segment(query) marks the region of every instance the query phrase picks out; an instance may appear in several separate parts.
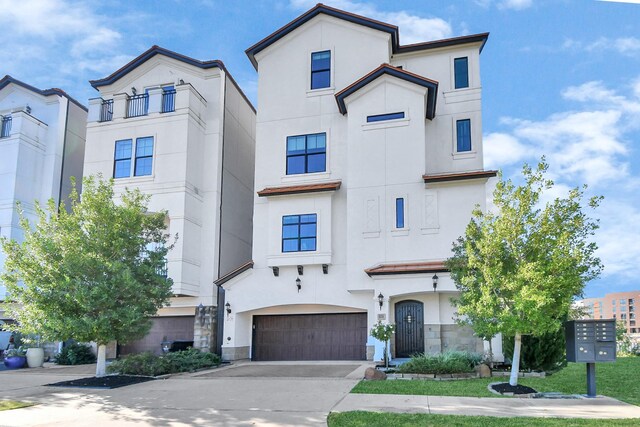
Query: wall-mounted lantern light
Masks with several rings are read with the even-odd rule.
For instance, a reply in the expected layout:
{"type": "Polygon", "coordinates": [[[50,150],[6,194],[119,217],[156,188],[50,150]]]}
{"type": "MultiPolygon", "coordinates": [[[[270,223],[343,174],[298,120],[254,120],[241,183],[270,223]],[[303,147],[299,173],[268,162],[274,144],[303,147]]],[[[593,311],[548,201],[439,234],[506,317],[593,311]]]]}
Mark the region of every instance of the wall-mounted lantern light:
{"type": "Polygon", "coordinates": [[[200,303],[198,307],[198,316],[201,327],[204,326],[206,315],[206,310],[202,303],[200,303]]]}
{"type": "Polygon", "coordinates": [[[295,282],[297,287],[298,292],[300,292],[301,288],[301,279],[298,277],[295,282]]]}
{"type": "Polygon", "coordinates": [[[381,310],[383,306],[384,302],[384,295],[380,292],[378,296],[378,301],[380,309],[381,310]]]}
{"type": "Polygon", "coordinates": [[[231,308],[231,306],[229,302],[228,302],[225,304],[227,315],[230,315],[232,311],[231,308]]]}
{"type": "Polygon", "coordinates": [[[437,273],[432,277],[433,285],[433,290],[435,293],[437,288],[438,282],[439,277],[438,279],[437,273]]]}

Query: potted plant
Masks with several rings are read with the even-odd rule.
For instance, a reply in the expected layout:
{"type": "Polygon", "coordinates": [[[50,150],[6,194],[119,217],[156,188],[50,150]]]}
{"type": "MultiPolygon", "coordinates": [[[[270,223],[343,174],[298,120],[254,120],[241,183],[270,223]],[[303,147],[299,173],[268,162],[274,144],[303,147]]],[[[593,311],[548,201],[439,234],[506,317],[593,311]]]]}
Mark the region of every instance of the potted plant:
{"type": "Polygon", "coordinates": [[[28,367],[33,368],[42,367],[44,362],[45,357],[44,350],[40,344],[40,337],[41,336],[37,335],[33,338],[29,338],[29,345],[26,351],[26,355],[28,367]]]}
{"type": "Polygon", "coordinates": [[[395,324],[384,324],[379,320],[370,331],[370,335],[380,341],[384,342],[384,358],[385,368],[388,369],[389,368],[388,347],[388,343],[390,339],[395,331],[395,324]]]}
{"type": "Polygon", "coordinates": [[[26,355],[26,351],[21,345],[20,347],[7,349],[5,353],[4,364],[9,369],[19,369],[24,367],[27,360],[26,355]]]}

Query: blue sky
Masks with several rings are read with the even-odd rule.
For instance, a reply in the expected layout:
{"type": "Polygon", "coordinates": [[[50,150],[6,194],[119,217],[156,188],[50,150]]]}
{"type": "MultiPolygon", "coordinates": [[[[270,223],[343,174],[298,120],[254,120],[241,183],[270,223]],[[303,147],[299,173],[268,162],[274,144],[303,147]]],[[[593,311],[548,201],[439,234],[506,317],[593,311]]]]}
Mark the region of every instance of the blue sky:
{"type": "MultiPolygon", "coordinates": [[[[483,117],[486,168],[501,168],[506,176],[517,176],[523,162],[535,163],[543,154],[547,156],[559,195],[566,189],[586,182],[590,193],[606,196],[596,215],[602,222],[597,238],[605,268],[601,278],[587,285],[586,296],[599,296],[607,292],[640,289],[640,164],[640,15],[640,1],[550,0],[491,0],[427,1],[403,0],[383,1],[335,0],[326,4],[400,26],[401,44],[488,31],[492,33],[482,55],[483,117]]],[[[299,0],[264,1],[228,0],[101,1],[87,0],[0,0],[0,75],[8,74],[40,88],[59,87],[86,105],[87,99],[97,95],[87,80],[105,77],[154,44],[203,60],[221,59],[255,104],[257,75],[243,50],[313,6],[315,1],[299,0]]]]}

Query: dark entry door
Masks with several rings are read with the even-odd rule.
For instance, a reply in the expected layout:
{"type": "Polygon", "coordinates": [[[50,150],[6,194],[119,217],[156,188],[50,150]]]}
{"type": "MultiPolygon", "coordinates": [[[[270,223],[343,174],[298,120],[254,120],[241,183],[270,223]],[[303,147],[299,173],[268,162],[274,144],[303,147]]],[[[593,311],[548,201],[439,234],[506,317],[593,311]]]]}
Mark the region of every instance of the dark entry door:
{"type": "Polygon", "coordinates": [[[414,354],[424,352],[424,332],[423,309],[423,303],[417,301],[407,300],[395,304],[396,337],[396,357],[409,357],[414,354]]]}
{"type": "Polygon", "coordinates": [[[342,313],[337,314],[272,315],[254,316],[253,325],[253,335],[252,360],[257,361],[290,360],[366,360],[367,324],[367,313],[342,313]]]}

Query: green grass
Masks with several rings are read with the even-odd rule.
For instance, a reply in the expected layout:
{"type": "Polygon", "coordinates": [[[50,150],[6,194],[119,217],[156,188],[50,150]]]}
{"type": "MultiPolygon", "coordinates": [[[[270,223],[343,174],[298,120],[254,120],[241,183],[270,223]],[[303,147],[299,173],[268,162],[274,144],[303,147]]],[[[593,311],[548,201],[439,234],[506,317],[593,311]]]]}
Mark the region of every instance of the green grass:
{"type": "MultiPolygon", "coordinates": [[[[353,389],[351,393],[388,394],[436,395],[445,396],[500,397],[488,391],[487,387],[489,383],[500,381],[508,382],[508,377],[493,377],[493,378],[445,381],[411,380],[381,381],[362,381],[353,389]]],[[[640,382],[637,377],[640,370],[640,357],[620,358],[614,363],[599,363],[596,367],[597,393],[640,406],[640,382]]],[[[540,392],[560,392],[570,394],[586,394],[586,364],[570,363],[568,367],[556,373],[545,378],[519,378],[519,384],[529,386],[540,392]]]]}
{"type": "Polygon", "coordinates": [[[515,417],[508,418],[476,416],[416,414],[379,413],[355,411],[357,412],[331,413],[328,418],[328,427],[386,427],[390,426],[397,427],[408,427],[419,426],[423,427],[434,426],[474,426],[490,427],[497,426],[522,427],[550,426],[575,427],[592,426],[596,427],[607,426],[638,426],[638,419],[606,420],[606,425],[603,420],[593,419],[570,419],[515,417]]]}
{"type": "Polygon", "coordinates": [[[33,403],[21,402],[17,401],[5,400],[0,400],[0,411],[15,409],[27,407],[35,405],[33,403]]]}

